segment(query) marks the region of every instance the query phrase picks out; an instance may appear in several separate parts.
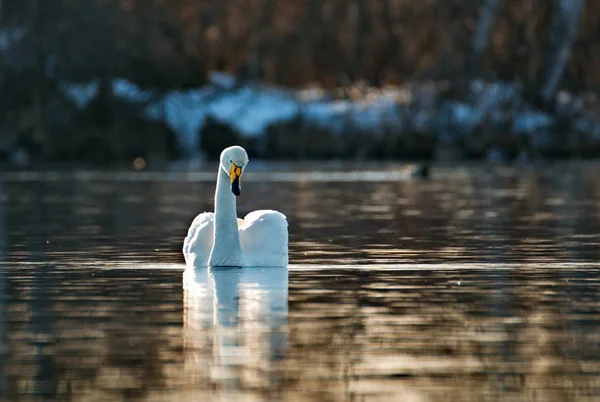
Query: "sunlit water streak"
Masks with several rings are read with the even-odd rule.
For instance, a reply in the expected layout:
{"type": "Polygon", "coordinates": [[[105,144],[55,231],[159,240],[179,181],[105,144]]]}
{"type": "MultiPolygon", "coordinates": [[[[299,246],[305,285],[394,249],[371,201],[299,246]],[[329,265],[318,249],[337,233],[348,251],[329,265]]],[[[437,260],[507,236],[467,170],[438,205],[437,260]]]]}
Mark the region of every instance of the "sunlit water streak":
{"type": "Polygon", "coordinates": [[[438,264],[366,266],[304,265],[281,269],[186,269],[180,264],[67,265],[51,266],[42,263],[4,268],[7,282],[5,320],[10,331],[4,336],[7,394],[107,399],[126,395],[139,398],[211,396],[215,398],[248,397],[348,400],[362,395],[384,400],[400,394],[419,399],[528,398],[533,392],[544,400],[591,400],[598,395],[600,325],[598,318],[600,267],[589,264],[551,264],[545,268],[536,265],[438,264]]]}
{"type": "Polygon", "coordinates": [[[340,170],[329,180],[326,173],[295,173],[281,164],[281,176],[268,174],[264,166],[250,176],[239,201],[240,214],[259,208],[277,208],[290,220],[290,268],[281,270],[184,270],[180,249],[188,224],[196,213],[212,209],[214,172],[188,175],[182,172],[160,173],[13,173],[0,175],[0,394],[1,400],[332,400],[440,400],[495,400],[592,401],[600,398],[600,184],[596,178],[597,166],[584,164],[515,169],[502,167],[434,169],[432,180],[409,180],[398,166],[386,166],[373,177],[340,170]]]}

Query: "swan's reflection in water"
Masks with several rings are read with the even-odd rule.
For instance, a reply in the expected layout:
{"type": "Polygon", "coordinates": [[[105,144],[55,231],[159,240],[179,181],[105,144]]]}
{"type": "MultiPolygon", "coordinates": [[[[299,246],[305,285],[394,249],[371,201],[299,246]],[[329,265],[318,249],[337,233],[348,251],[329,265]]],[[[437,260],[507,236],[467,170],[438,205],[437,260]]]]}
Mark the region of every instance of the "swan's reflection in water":
{"type": "Polygon", "coordinates": [[[271,386],[280,381],[282,359],[287,347],[288,281],[288,267],[268,268],[187,268],[183,276],[184,298],[184,339],[186,376],[201,385],[224,386],[227,390],[271,386]]]}

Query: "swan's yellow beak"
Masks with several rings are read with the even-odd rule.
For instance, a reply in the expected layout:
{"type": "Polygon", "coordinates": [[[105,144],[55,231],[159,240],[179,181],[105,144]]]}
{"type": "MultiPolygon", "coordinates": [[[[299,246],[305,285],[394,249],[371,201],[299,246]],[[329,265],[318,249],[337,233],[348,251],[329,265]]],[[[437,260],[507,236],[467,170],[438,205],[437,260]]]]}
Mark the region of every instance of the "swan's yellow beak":
{"type": "Polygon", "coordinates": [[[232,188],[232,192],[237,196],[241,195],[241,186],[240,181],[242,174],[242,168],[241,166],[237,166],[236,164],[232,162],[231,165],[229,172],[232,188]]]}

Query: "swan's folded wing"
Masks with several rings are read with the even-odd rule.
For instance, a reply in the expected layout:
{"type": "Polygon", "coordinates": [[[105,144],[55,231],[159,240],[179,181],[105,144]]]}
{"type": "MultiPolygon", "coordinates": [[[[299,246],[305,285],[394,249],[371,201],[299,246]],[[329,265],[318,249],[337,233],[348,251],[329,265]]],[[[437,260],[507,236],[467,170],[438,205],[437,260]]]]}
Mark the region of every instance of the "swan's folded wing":
{"type": "Polygon", "coordinates": [[[277,211],[271,210],[259,210],[249,213],[244,219],[244,223],[240,229],[240,242],[245,261],[248,266],[286,266],[288,263],[288,224],[285,215],[277,211]]]}
{"type": "Polygon", "coordinates": [[[192,223],[184,240],[183,252],[186,263],[186,265],[199,267],[202,266],[207,266],[213,242],[214,224],[214,213],[206,212],[198,215],[192,223]]]}

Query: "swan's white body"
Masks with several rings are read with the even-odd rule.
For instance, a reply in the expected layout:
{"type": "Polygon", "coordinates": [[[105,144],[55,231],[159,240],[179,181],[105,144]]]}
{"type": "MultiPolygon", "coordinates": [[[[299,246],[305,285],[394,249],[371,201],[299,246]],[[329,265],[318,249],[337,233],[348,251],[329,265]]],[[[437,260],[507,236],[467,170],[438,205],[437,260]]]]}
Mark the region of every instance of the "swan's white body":
{"type": "Polygon", "coordinates": [[[271,210],[260,210],[249,213],[243,220],[237,218],[235,188],[237,184],[237,195],[240,191],[239,179],[248,162],[247,153],[240,147],[231,147],[222,151],[215,195],[215,213],[205,212],[198,215],[191,224],[183,246],[183,252],[187,265],[195,267],[210,266],[263,266],[286,266],[288,262],[288,226],[286,217],[282,213],[271,210]]]}

